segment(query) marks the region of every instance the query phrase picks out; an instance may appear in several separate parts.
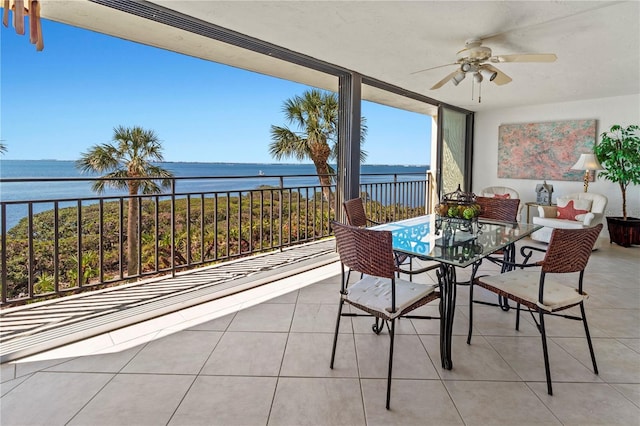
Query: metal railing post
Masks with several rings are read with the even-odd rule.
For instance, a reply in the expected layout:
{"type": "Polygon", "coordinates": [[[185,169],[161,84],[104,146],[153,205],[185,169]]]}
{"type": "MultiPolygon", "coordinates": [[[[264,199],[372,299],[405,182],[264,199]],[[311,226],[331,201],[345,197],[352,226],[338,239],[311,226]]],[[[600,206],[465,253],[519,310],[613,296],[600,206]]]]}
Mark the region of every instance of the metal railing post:
{"type": "Polygon", "coordinates": [[[283,199],[284,177],[280,175],[279,180],[279,210],[278,220],[279,224],[279,237],[278,242],[279,250],[282,251],[283,245],[283,199]]]}
{"type": "Polygon", "coordinates": [[[171,276],[175,277],[176,272],[175,261],[176,250],[175,246],[176,242],[175,235],[175,223],[176,225],[175,210],[176,195],[175,188],[175,179],[171,179],[171,207],[170,211],[171,229],[171,258],[170,262],[171,270],[171,276]]]}

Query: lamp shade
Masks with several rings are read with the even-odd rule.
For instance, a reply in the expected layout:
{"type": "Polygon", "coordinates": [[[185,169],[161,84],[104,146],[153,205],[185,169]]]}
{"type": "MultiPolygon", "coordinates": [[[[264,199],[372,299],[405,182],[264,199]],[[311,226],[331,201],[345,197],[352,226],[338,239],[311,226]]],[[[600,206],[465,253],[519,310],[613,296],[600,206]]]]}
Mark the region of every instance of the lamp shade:
{"type": "Polygon", "coordinates": [[[598,161],[595,154],[582,154],[578,160],[570,169],[577,170],[603,170],[603,168],[598,161]]]}

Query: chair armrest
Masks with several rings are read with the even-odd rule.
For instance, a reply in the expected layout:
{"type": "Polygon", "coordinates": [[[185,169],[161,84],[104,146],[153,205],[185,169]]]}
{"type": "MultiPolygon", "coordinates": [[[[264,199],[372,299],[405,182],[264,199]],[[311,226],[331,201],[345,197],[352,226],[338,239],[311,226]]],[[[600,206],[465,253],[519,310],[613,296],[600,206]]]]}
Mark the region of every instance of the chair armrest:
{"type": "Polygon", "coordinates": [[[371,225],[380,225],[381,223],[382,222],[378,222],[367,218],[367,222],[371,225]]]}
{"type": "Polygon", "coordinates": [[[495,257],[487,257],[484,258],[496,264],[507,266],[509,268],[506,270],[512,270],[516,268],[524,269],[524,268],[541,266],[542,262],[543,261],[539,261],[534,263],[527,263],[529,257],[525,257],[525,261],[523,263],[511,262],[495,257]]]}
{"type": "MultiPolygon", "coordinates": [[[[535,251],[546,253],[546,249],[532,246],[523,246],[520,248],[520,252],[524,259],[523,264],[527,264],[533,253],[535,251]]],[[[535,265],[537,266],[541,264],[541,260],[530,265],[535,265]]]]}
{"type": "Polygon", "coordinates": [[[594,213],[588,212],[590,213],[585,214],[583,221],[584,226],[592,226],[598,224],[601,220],[603,215],[598,213],[594,213]],[[597,221],[595,220],[598,216],[599,220],[597,221]]]}
{"type": "Polygon", "coordinates": [[[432,270],[437,269],[441,266],[440,265],[439,263],[435,263],[432,265],[430,265],[424,268],[419,269],[415,270],[406,270],[399,267],[395,267],[397,271],[404,274],[413,275],[426,272],[432,270]]]}

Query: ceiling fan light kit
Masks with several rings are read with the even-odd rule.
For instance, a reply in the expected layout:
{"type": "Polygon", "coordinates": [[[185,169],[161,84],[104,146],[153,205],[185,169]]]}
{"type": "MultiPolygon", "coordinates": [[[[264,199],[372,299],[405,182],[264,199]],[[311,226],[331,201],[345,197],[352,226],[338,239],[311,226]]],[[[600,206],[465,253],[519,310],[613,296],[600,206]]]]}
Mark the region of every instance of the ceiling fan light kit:
{"type": "Polygon", "coordinates": [[[461,70],[459,70],[452,78],[453,84],[456,86],[462,81],[465,79],[466,75],[466,73],[461,70]]]}
{"type": "Polygon", "coordinates": [[[489,63],[520,62],[554,62],[558,57],[554,54],[519,54],[492,56],[492,52],[490,48],[482,45],[482,40],[478,38],[474,38],[465,41],[465,48],[457,52],[457,59],[455,63],[434,67],[417,72],[421,72],[450,65],[459,65],[459,69],[451,73],[431,87],[431,91],[438,89],[451,80],[456,87],[464,79],[467,73],[473,73],[473,82],[480,84],[485,78],[497,85],[503,85],[513,81],[510,77],[489,63]]]}
{"type": "Polygon", "coordinates": [[[484,77],[489,79],[489,81],[494,81],[498,74],[496,71],[491,71],[487,69],[483,68],[480,72],[482,73],[484,77]]]}

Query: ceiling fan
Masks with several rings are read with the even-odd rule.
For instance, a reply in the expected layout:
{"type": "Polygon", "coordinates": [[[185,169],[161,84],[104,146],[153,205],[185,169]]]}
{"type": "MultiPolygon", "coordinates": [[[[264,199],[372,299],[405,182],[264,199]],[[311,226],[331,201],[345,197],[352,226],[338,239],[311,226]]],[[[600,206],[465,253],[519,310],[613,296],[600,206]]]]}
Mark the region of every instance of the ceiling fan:
{"type": "Polygon", "coordinates": [[[490,63],[517,62],[554,62],[558,57],[554,54],[517,54],[493,56],[490,48],[482,45],[482,40],[478,38],[473,38],[465,41],[465,48],[457,52],[457,58],[456,62],[418,71],[413,74],[448,66],[455,65],[459,65],[458,69],[452,72],[432,86],[431,90],[438,89],[451,80],[456,87],[465,78],[467,73],[472,73],[475,82],[480,83],[486,78],[498,85],[503,85],[513,81],[510,77],[492,65],[490,63]]]}

